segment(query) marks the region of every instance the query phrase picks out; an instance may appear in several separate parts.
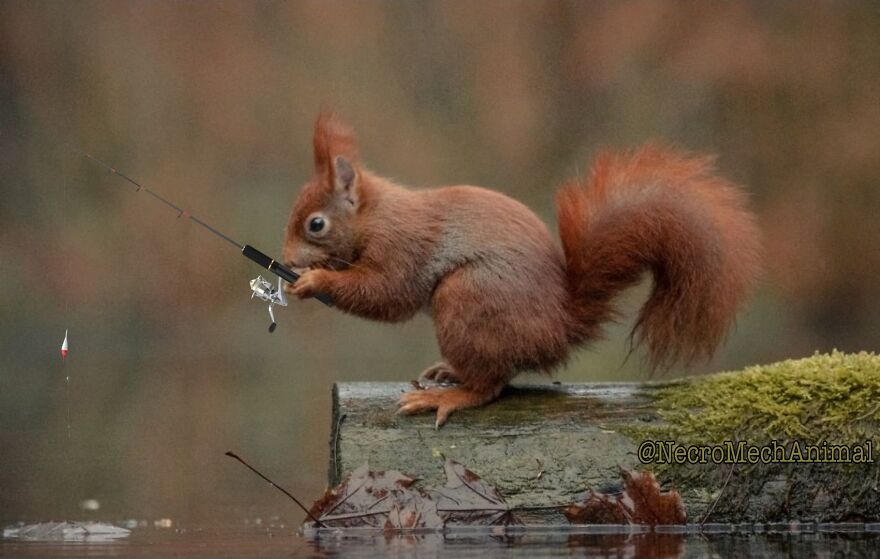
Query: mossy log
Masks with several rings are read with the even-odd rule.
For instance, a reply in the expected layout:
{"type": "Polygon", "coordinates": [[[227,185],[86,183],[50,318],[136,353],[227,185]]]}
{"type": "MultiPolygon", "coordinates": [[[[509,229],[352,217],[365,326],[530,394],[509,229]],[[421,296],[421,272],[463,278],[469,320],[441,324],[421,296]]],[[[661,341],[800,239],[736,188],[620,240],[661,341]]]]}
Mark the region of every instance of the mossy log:
{"type": "Polygon", "coordinates": [[[443,457],[455,459],[497,487],[511,506],[531,509],[519,516],[528,523],[565,523],[560,510],[552,507],[577,501],[586,489],[609,491],[619,487],[620,468],[654,471],[666,489],[676,487],[683,497],[690,522],[808,522],[880,522],[880,444],[877,427],[880,416],[880,358],[868,354],[846,355],[837,353],[737,372],[659,383],[572,384],[524,385],[509,387],[498,401],[478,409],[457,412],[440,430],[435,430],[432,415],[402,416],[395,414],[399,395],[413,386],[401,383],[344,383],[334,386],[330,481],[335,486],[346,474],[366,462],[375,470],[395,469],[421,479],[427,486],[444,484],[443,457]],[[823,457],[844,461],[809,463],[750,461],[745,453],[738,463],[715,463],[710,454],[706,463],[641,463],[638,450],[645,440],[671,441],[682,446],[724,445],[724,441],[762,448],[776,442],[790,458],[792,445],[817,447],[823,457]],[[831,455],[831,444],[860,448],[847,456],[831,455]]]}

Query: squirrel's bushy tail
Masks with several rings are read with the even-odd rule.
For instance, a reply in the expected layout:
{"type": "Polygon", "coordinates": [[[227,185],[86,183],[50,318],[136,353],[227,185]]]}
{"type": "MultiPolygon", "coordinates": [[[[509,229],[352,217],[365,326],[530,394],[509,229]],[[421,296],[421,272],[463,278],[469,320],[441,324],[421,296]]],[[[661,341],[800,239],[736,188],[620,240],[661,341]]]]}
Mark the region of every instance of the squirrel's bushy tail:
{"type": "Polygon", "coordinates": [[[583,342],[601,337],[601,324],[615,317],[613,299],[622,290],[637,283],[646,270],[653,274],[653,287],[649,298],[641,309],[631,336],[636,343],[646,342],[652,363],[664,369],[676,362],[689,363],[696,359],[710,357],[733,321],[737,307],[751,287],[758,271],[758,234],[753,215],[747,210],[747,196],[739,187],[714,174],[714,158],[680,153],[669,149],[650,146],[630,154],[603,154],[596,158],[589,179],[569,183],[557,193],[559,227],[567,265],[569,288],[572,294],[572,342],[583,342]]]}

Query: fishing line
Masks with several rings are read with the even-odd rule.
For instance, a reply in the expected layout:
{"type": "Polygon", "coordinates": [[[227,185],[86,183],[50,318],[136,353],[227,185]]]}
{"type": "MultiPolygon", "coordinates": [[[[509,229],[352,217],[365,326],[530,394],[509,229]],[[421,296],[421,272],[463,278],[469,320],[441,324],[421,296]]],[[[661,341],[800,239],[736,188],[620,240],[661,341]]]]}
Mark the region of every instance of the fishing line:
{"type": "MultiPolygon", "coordinates": [[[[116,168],[112,165],[69,143],[63,143],[64,146],[130,184],[135,188],[135,192],[144,192],[176,213],[178,218],[184,217],[221,239],[236,247],[242,255],[279,277],[277,288],[260,276],[250,281],[250,288],[252,292],[252,298],[257,297],[269,304],[268,310],[271,321],[269,328],[270,333],[274,331],[276,326],[273,310],[273,305],[287,306],[287,302],[284,296],[282,280],[292,284],[296,282],[300,275],[259,250],[250,245],[241,243],[225,233],[207,223],[167,198],[154,191],[116,168]]],[[[329,307],[333,307],[333,301],[331,297],[325,294],[319,294],[314,297],[329,307]]]]}
{"type": "Polygon", "coordinates": [[[215,235],[244,251],[247,245],[242,244],[196,217],[186,210],[123,173],[111,165],[70,144],[64,144],[69,148],[84,157],[104,168],[109,172],[117,176],[126,181],[135,187],[135,192],[144,192],[178,213],[178,218],[185,217],[196,223],[215,235]]]}
{"type": "MultiPolygon", "coordinates": [[[[65,375],[66,424],[67,428],[68,450],[71,442],[71,421],[70,414],[71,408],[70,385],[70,374],[66,362],[66,358],[68,350],[68,328],[65,328],[65,336],[61,346],[62,366],[62,370],[65,375]]],[[[65,171],[63,178],[63,190],[64,204],[62,211],[64,218],[64,229],[63,234],[66,236],[69,229],[69,218],[67,214],[68,204],[69,199],[68,192],[67,176],[65,171]]],[[[66,321],[69,316],[70,288],[69,283],[66,287],[64,306],[65,310],[64,315],[66,321]]],[[[66,251],[65,259],[66,277],[71,278],[71,263],[69,251],[66,251]]]]}

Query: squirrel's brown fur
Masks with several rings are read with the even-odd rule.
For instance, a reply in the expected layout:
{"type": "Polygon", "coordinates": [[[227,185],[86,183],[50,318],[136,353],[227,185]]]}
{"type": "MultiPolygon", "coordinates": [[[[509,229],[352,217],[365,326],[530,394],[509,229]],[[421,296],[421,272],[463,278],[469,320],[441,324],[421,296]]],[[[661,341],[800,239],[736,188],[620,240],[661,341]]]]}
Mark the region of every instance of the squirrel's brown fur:
{"type": "Polygon", "coordinates": [[[588,179],[572,181],[557,193],[562,251],[558,248],[544,224],[526,206],[497,192],[467,185],[410,191],[370,172],[360,162],[352,130],[326,111],[317,120],[314,133],[315,171],[295,202],[287,228],[284,257],[289,266],[309,269],[289,290],[302,298],[327,293],[341,310],[375,320],[404,321],[423,309],[433,317],[440,349],[446,362],[423,372],[424,379],[457,381],[460,385],[408,392],[400,400],[404,414],[436,409],[438,426],[456,409],[480,405],[494,399],[514,375],[525,370],[550,370],[564,360],[572,347],[601,338],[601,325],[614,317],[613,299],[620,291],[637,283],[645,271],[653,273],[654,287],[636,322],[635,339],[646,343],[654,366],[709,357],[722,339],[757,272],[757,231],[742,189],[714,174],[712,159],[649,146],[631,154],[600,154],[588,179]]]}

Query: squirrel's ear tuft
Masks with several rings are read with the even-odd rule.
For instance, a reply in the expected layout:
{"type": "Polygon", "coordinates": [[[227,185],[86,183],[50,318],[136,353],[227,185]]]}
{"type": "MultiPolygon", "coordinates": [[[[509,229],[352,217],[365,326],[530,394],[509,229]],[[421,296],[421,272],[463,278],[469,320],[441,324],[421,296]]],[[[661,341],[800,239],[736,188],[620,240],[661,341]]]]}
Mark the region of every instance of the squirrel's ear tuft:
{"type": "Polygon", "coordinates": [[[357,187],[357,173],[350,161],[341,155],[337,155],[334,159],[332,175],[333,179],[334,193],[351,206],[351,207],[356,208],[358,204],[357,187]]]}
{"type": "Polygon", "coordinates": [[[334,159],[338,156],[343,156],[352,166],[357,159],[357,149],[355,137],[352,129],[342,121],[330,110],[324,108],[319,115],[315,123],[313,143],[314,151],[315,172],[332,178],[334,172],[334,159]]]}

